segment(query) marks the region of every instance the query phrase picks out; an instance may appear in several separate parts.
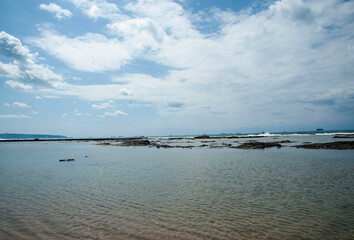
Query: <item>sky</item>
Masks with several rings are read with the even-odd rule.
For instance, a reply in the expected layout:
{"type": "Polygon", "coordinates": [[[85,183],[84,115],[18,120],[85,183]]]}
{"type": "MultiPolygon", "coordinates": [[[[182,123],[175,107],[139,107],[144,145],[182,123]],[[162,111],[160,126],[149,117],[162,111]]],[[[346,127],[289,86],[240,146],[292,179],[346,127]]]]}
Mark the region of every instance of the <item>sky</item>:
{"type": "Polygon", "coordinates": [[[253,132],[313,130],[318,128],[331,129],[354,129],[354,1],[336,0],[217,0],[15,0],[0,0],[0,132],[19,133],[56,134],[74,137],[148,136],[253,132]]]}

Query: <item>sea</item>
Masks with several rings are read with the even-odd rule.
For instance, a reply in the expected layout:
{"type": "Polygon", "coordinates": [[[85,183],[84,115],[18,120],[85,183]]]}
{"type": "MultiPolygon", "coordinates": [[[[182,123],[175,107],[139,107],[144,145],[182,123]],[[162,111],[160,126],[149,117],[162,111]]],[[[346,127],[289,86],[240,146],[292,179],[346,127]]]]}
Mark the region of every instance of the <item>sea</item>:
{"type": "MultiPolygon", "coordinates": [[[[354,239],[354,150],[326,150],[296,149],[290,144],[281,148],[271,148],[262,150],[195,148],[190,149],[172,148],[101,146],[92,141],[64,142],[41,142],[0,142],[0,239],[354,239]],[[59,162],[64,158],[74,158],[75,161],[59,162]]],[[[278,140],[290,140],[298,143],[309,142],[324,142],[333,141],[333,133],[279,134],[269,136],[278,140]]]]}

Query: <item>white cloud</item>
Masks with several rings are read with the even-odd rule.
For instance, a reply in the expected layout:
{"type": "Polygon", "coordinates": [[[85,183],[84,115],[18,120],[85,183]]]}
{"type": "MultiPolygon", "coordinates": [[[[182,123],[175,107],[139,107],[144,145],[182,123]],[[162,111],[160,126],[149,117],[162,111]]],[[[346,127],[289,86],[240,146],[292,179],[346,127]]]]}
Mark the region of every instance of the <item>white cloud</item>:
{"type": "MultiPolygon", "coordinates": [[[[123,9],[132,15],[123,15],[115,5],[104,1],[73,0],[74,4],[90,17],[108,19],[107,29],[112,36],[90,33],[74,37],[65,36],[53,31],[41,30],[42,36],[37,39],[32,39],[32,43],[77,70],[92,72],[114,71],[136,60],[149,60],[168,69],[165,74],[155,77],[148,75],[155,70],[138,73],[126,74],[114,78],[112,84],[73,85],[69,84],[52,88],[43,87],[36,89],[40,94],[58,96],[73,96],[92,101],[125,100],[147,104],[153,104],[160,113],[176,113],[227,117],[230,125],[245,125],[249,123],[267,125],[275,123],[273,113],[282,113],[276,121],[292,123],[306,116],[315,119],[322,110],[330,118],[340,106],[352,106],[354,93],[353,78],[354,73],[353,66],[354,56],[352,35],[354,27],[352,19],[354,8],[354,1],[343,2],[332,0],[319,1],[287,0],[277,1],[269,7],[257,12],[249,11],[238,13],[214,9],[211,13],[210,19],[218,19],[216,25],[200,16],[201,20],[211,24],[212,31],[205,33],[199,31],[197,25],[192,22],[197,18],[173,1],[141,0],[128,3],[123,9]],[[334,107],[324,107],[319,104],[332,102],[334,107]],[[104,7],[109,5],[111,9],[104,7]]],[[[16,76],[18,70],[9,64],[0,66],[0,74],[16,76]]],[[[92,108],[100,109],[101,104],[93,104],[92,108]]],[[[116,112],[106,112],[105,116],[110,116],[116,112]]],[[[44,75],[36,78],[45,79],[44,75]]]]}
{"type": "Polygon", "coordinates": [[[25,115],[22,114],[18,115],[8,115],[0,114],[0,119],[12,118],[19,119],[29,119],[32,117],[25,115]]]}
{"type": "Polygon", "coordinates": [[[65,86],[66,83],[63,81],[63,77],[62,76],[55,73],[46,66],[35,64],[28,66],[26,70],[24,70],[25,76],[32,82],[40,81],[38,82],[43,83],[44,83],[49,85],[55,88],[59,88],[65,86]]]}
{"type": "Polygon", "coordinates": [[[107,1],[101,0],[71,0],[73,4],[91,18],[95,19],[100,18],[114,19],[119,18],[120,12],[119,8],[114,4],[106,2],[107,1]]]}
{"type": "Polygon", "coordinates": [[[20,78],[22,77],[22,73],[17,65],[13,64],[14,63],[5,64],[1,62],[0,63],[0,77],[13,78],[20,78]]]}
{"type": "Polygon", "coordinates": [[[55,17],[60,20],[62,19],[69,18],[73,15],[72,14],[69,10],[61,8],[60,6],[54,3],[51,3],[47,5],[45,4],[40,4],[39,7],[40,9],[48,11],[52,13],[55,13],[55,17]]]}
{"type": "Polygon", "coordinates": [[[134,19],[130,19],[123,21],[115,22],[106,26],[111,30],[112,33],[126,38],[127,41],[133,41],[135,45],[141,45],[142,47],[147,46],[155,46],[163,43],[164,39],[167,37],[165,32],[157,23],[153,21],[149,18],[138,18],[134,19]]]}
{"type": "MultiPolygon", "coordinates": [[[[36,63],[36,54],[32,54],[27,47],[22,45],[21,41],[17,38],[2,31],[0,33],[0,54],[13,60],[13,63],[6,64],[0,61],[0,77],[5,77],[22,81],[20,82],[25,82],[42,85],[48,85],[52,87],[61,87],[65,84],[61,75],[55,73],[47,66],[40,64],[36,63]]],[[[16,88],[24,90],[31,90],[33,87],[29,85],[11,80],[5,83],[11,87],[16,88]]]]}
{"type": "Polygon", "coordinates": [[[29,91],[33,89],[34,88],[30,85],[27,85],[16,81],[10,80],[9,80],[5,82],[5,84],[14,89],[18,90],[29,91]]]}
{"type": "Polygon", "coordinates": [[[61,116],[64,118],[67,116],[66,112],[65,114],[64,112],[61,116]]]}
{"type": "Polygon", "coordinates": [[[27,108],[30,108],[30,106],[25,103],[15,102],[11,103],[13,104],[5,103],[4,104],[5,106],[9,107],[13,106],[11,107],[27,108]]]}
{"type": "Polygon", "coordinates": [[[29,108],[30,106],[24,103],[17,102],[13,102],[12,105],[14,107],[25,108],[29,108]]]}
{"type": "Polygon", "coordinates": [[[117,111],[109,112],[105,112],[104,115],[98,115],[98,117],[112,117],[123,116],[127,116],[128,114],[119,110],[115,110],[117,111]]]}
{"type": "MultiPolygon", "coordinates": [[[[68,84],[68,85],[61,89],[54,89],[42,88],[37,90],[41,92],[40,93],[44,95],[59,96],[76,96],[86,100],[93,101],[105,101],[111,99],[132,99],[134,95],[129,95],[125,94],[128,90],[121,85],[117,84],[106,84],[98,85],[100,84],[90,85],[72,85],[68,84]]],[[[148,90],[143,90],[146,91],[148,90]]]]}
{"type": "Polygon", "coordinates": [[[122,88],[121,91],[121,95],[126,96],[133,96],[134,94],[132,90],[129,90],[125,88],[122,88]]]}
{"type": "Polygon", "coordinates": [[[34,114],[38,114],[38,112],[36,111],[32,111],[29,113],[34,114]]]}
{"type": "Polygon", "coordinates": [[[126,10],[131,11],[135,15],[147,17],[151,18],[155,22],[163,29],[169,31],[169,35],[173,38],[197,37],[201,35],[192,24],[189,18],[190,17],[190,13],[184,10],[181,5],[171,0],[166,0],[162,1],[158,0],[139,0],[135,2],[129,2],[125,7],[126,10]]]}
{"type": "Polygon", "coordinates": [[[109,101],[111,102],[107,102],[98,104],[93,104],[90,106],[94,109],[99,110],[111,108],[114,108],[114,105],[112,103],[114,102],[109,101]]]}
{"type": "Polygon", "coordinates": [[[42,32],[42,37],[38,39],[33,39],[31,43],[45,50],[50,54],[55,56],[73,68],[78,70],[92,72],[102,72],[110,70],[117,70],[124,64],[132,60],[133,48],[115,39],[109,39],[103,35],[90,33],[76,38],[70,38],[58,34],[52,31],[46,30],[42,32]]]}
{"type": "Polygon", "coordinates": [[[16,60],[19,61],[27,63],[33,63],[34,55],[30,53],[30,51],[27,47],[22,45],[20,40],[17,38],[1,30],[0,35],[0,54],[5,56],[16,60]]]}

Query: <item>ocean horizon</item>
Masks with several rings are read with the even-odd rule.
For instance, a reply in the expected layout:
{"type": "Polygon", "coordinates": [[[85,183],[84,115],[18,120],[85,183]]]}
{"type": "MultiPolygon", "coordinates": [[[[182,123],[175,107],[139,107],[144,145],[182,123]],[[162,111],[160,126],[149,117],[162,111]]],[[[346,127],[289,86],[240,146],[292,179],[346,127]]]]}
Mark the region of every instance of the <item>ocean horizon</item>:
{"type": "MultiPolygon", "coordinates": [[[[195,137],[203,135],[214,136],[273,136],[296,135],[325,135],[348,134],[354,134],[354,129],[329,130],[325,129],[321,129],[317,130],[285,131],[273,131],[265,132],[267,131],[257,132],[246,132],[224,133],[210,133],[188,134],[164,135],[158,135],[144,136],[147,137],[195,137]]],[[[51,139],[74,138],[79,138],[77,139],[84,138],[92,139],[99,138],[115,138],[138,137],[144,137],[143,135],[125,136],[108,136],[110,137],[105,136],[95,137],[76,137],[59,135],[47,134],[33,134],[11,133],[0,133],[0,140],[13,139],[51,139]]]]}

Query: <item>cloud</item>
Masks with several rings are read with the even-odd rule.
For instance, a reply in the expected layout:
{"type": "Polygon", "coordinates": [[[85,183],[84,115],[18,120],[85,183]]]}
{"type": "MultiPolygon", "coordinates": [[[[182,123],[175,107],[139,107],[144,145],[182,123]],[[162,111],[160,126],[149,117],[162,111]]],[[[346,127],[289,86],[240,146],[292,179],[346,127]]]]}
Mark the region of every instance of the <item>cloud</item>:
{"type": "Polygon", "coordinates": [[[129,19],[124,21],[116,22],[107,25],[113,34],[124,37],[129,41],[133,41],[137,44],[149,46],[154,46],[157,44],[161,44],[167,36],[164,30],[155,22],[149,18],[137,18],[133,19],[129,19]]]}
{"type": "Polygon", "coordinates": [[[0,62],[0,77],[11,78],[20,78],[22,77],[22,73],[19,67],[19,66],[16,65],[12,63],[6,64],[0,62]]]}
{"type": "Polygon", "coordinates": [[[133,96],[134,95],[133,91],[129,90],[125,88],[122,88],[121,91],[121,95],[126,96],[133,96]]]}
{"type": "Polygon", "coordinates": [[[120,12],[119,8],[115,4],[109,3],[103,0],[71,0],[72,3],[89,17],[94,19],[96,20],[99,18],[114,19],[119,18],[120,12]]]}
{"type": "Polygon", "coordinates": [[[27,85],[16,81],[10,80],[9,80],[4,83],[13,89],[19,90],[28,91],[32,90],[34,88],[30,85],[27,85]]]}
{"type": "Polygon", "coordinates": [[[181,5],[171,0],[166,0],[162,1],[158,0],[139,0],[135,2],[129,2],[125,7],[125,9],[140,17],[148,17],[158,24],[163,29],[169,31],[169,36],[172,38],[198,37],[200,34],[192,24],[189,18],[191,14],[183,9],[181,5]]]}
{"type": "MultiPolygon", "coordinates": [[[[0,77],[5,77],[22,81],[20,82],[25,82],[33,84],[45,85],[53,87],[61,87],[65,85],[62,76],[53,72],[49,67],[41,64],[36,63],[36,54],[32,54],[27,47],[22,45],[21,41],[17,38],[2,31],[0,34],[0,54],[9,58],[14,62],[6,64],[0,61],[0,77]]],[[[6,82],[10,87],[17,88],[24,90],[30,90],[34,88],[30,85],[11,80],[6,82]]]]}
{"type": "MultiPolygon", "coordinates": [[[[111,84],[97,82],[91,85],[84,85],[83,81],[76,85],[70,84],[50,88],[44,87],[36,88],[39,94],[57,96],[72,96],[91,101],[124,100],[146,104],[153,104],[159,113],[165,113],[173,107],[173,114],[178,113],[199,116],[213,116],[216,120],[221,112],[226,120],[216,122],[222,124],[245,126],[251,124],[264,126],[274,124],[274,112],[279,112],[276,121],[291,124],[300,120],[305,116],[309,116],[309,121],[333,116],[338,109],[350,109],[342,106],[353,105],[353,64],[354,56],[352,35],[354,27],[352,19],[354,12],[354,1],[320,1],[286,0],[276,1],[265,8],[255,11],[250,10],[237,13],[214,8],[208,12],[209,21],[203,14],[189,12],[175,1],[137,0],[119,8],[114,4],[105,1],[71,0],[75,5],[88,16],[94,19],[105,18],[106,30],[105,34],[87,33],[80,36],[68,36],[49,29],[42,29],[40,38],[32,39],[31,43],[57,58],[76,70],[91,72],[109,72],[110,76],[118,74],[111,84]],[[167,70],[162,74],[155,74],[154,69],[146,69],[134,68],[133,73],[126,73],[127,69],[140,60],[153,62],[153,66],[162,67],[167,70]],[[324,96],[328,96],[333,104],[320,104],[324,96]],[[200,30],[201,22],[206,24],[204,30],[200,30]]],[[[20,65],[12,64],[19,67],[20,71],[10,64],[0,66],[0,74],[8,76],[23,76],[24,72],[20,65]]],[[[115,112],[107,112],[105,116],[109,116],[115,112]]],[[[101,104],[95,104],[97,109],[101,104]]]]}
{"type": "Polygon", "coordinates": [[[71,38],[61,35],[53,31],[45,30],[42,33],[42,37],[38,39],[32,39],[31,43],[37,46],[58,58],[69,66],[77,70],[92,72],[101,72],[120,69],[121,66],[132,60],[133,49],[129,46],[116,39],[110,39],[101,34],[97,34],[89,33],[79,37],[71,38]]]}
{"type": "Polygon", "coordinates": [[[114,108],[113,102],[112,101],[108,101],[110,102],[107,102],[99,104],[93,104],[90,106],[94,109],[99,110],[111,108],[114,108]]]}
{"type": "Polygon", "coordinates": [[[168,107],[175,108],[181,108],[185,106],[185,103],[177,102],[171,102],[167,104],[168,107]]]}
{"type": "Polygon", "coordinates": [[[29,119],[32,117],[25,115],[22,114],[18,115],[8,115],[0,114],[0,119],[12,118],[19,119],[29,119]]]}
{"type": "Polygon", "coordinates": [[[40,9],[48,11],[52,13],[55,13],[55,17],[60,20],[63,19],[67,18],[71,18],[72,14],[69,10],[61,8],[60,6],[54,3],[51,3],[47,5],[45,4],[40,4],[39,7],[40,9]]]}
{"type": "MultiPolygon", "coordinates": [[[[73,97],[78,97],[85,100],[92,101],[106,101],[112,99],[125,99],[125,100],[134,98],[132,94],[125,94],[128,90],[119,84],[105,84],[83,85],[74,85],[68,84],[64,87],[59,89],[54,89],[42,88],[38,89],[39,93],[40,93],[44,96],[50,95],[51,96],[65,97],[69,96],[73,97]]],[[[147,89],[143,91],[148,91],[147,89]]],[[[95,104],[98,105],[100,104],[95,104]]]]}
{"type": "Polygon", "coordinates": [[[14,107],[25,108],[30,108],[30,106],[24,103],[16,102],[12,103],[13,108],[14,107]]]}
{"type": "Polygon", "coordinates": [[[25,76],[31,80],[31,82],[38,81],[51,85],[52,87],[59,88],[64,86],[66,84],[61,80],[64,80],[62,76],[55,73],[47,67],[42,65],[34,64],[30,66],[29,65],[25,71],[24,69],[25,76]]]}
{"type": "Polygon", "coordinates": [[[127,116],[128,114],[119,110],[115,110],[117,111],[109,112],[105,112],[104,115],[98,115],[98,117],[112,117],[123,116],[127,116]]]}
{"type": "Polygon", "coordinates": [[[19,61],[27,63],[32,63],[33,61],[34,55],[30,53],[30,51],[27,47],[22,45],[20,40],[17,38],[1,30],[0,35],[0,54],[16,60],[19,61]]]}
{"type": "Polygon", "coordinates": [[[11,103],[13,104],[5,103],[4,104],[5,106],[9,107],[13,106],[11,107],[27,108],[30,108],[30,106],[25,103],[15,102],[11,103]]]}

